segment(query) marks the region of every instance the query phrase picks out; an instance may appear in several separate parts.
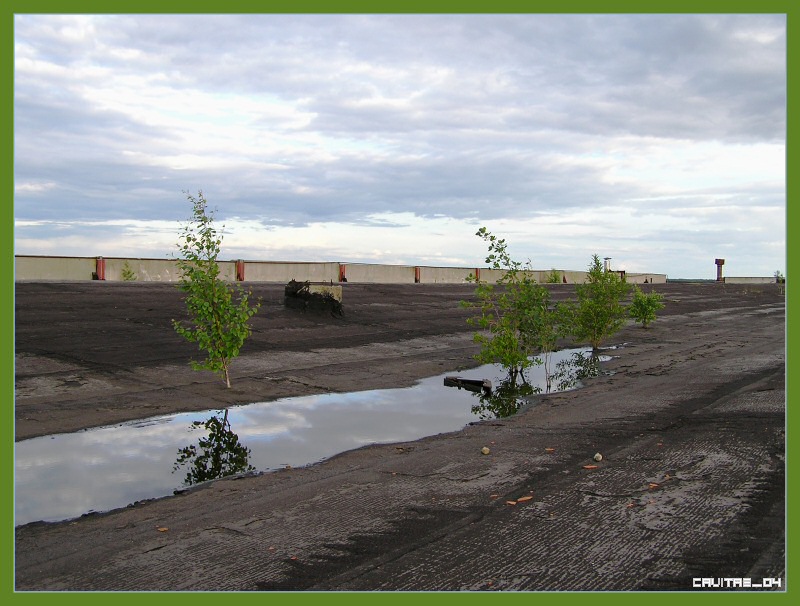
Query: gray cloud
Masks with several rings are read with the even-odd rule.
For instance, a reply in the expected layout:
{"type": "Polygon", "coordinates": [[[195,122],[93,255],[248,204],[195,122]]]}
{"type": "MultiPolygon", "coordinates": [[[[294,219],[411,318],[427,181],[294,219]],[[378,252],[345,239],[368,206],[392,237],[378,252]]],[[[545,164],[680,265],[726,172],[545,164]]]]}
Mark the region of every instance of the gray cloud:
{"type": "MultiPolygon", "coordinates": [[[[16,17],[15,119],[15,215],[22,220],[183,219],[187,213],[182,191],[202,188],[217,197],[225,216],[257,219],[274,226],[336,221],[368,225],[378,213],[401,213],[482,221],[634,204],[633,213],[653,210],[646,198],[660,196],[665,213],[673,202],[664,196],[699,192],[696,183],[668,187],[636,172],[636,157],[642,148],[664,145],[664,163],[679,163],[693,145],[783,146],[786,126],[786,19],[779,15],[111,15],[91,17],[20,15],[16,17]],[[613,176],[625,166],[626,179],[613,176]]],[[[769,208],[781,202],[785,188],[768,175],[740,191],[722,188],[740,204],[769,208]]],[[[720,182],[709,182],[695,202],[704,205],[720,182]]]]}

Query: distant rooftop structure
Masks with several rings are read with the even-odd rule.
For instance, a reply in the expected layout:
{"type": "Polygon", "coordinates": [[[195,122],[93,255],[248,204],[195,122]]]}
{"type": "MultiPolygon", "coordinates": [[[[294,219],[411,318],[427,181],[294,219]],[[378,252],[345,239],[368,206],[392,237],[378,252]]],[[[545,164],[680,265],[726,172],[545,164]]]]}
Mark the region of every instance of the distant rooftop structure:
{"type": "Polygon", "coordinates": [[[720,281],[724,281],[722,270],[722,266],[724,265],[726,259],[722,259],[718,258],[714,260],[717,267],[717,275],[716,280],[722,282],[720,281]]]}

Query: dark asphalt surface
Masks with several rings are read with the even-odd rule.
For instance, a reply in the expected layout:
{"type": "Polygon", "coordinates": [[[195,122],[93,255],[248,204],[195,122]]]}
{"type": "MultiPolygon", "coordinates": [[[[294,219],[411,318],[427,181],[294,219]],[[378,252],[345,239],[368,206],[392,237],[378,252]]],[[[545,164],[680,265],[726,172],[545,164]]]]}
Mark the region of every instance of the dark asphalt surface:
{"type": "MultiPolygon", "coordinates": [[[[16,590],[533,590],[691,590],[694,577],[781,578],[785,590],[785,301],[776,286],[660,285],[668,306],[649,331],[630,324],[613,341],[620,345],[605,368],[614,373],[591,379],[581,390],[535,397],[527,408],[513,417],[477,422],[459,431],[410,443],[367,446],[309,467],[212,482],[179,495],[58,524],[33,523],[16,529],[16,590]]],[[[410,287],[363,287],[350,290],[349,326],[326,319],[304,318],[299,326],[274,305],[277,328],[263,330],[241,360],[242,380],[261,381],[263,391],[278,380],[259,371],[264,351],[294,361],[292,389],[330,389],[324,377],[353,377],[362,388],[397,379],[398,373],[365,373],[363,368],[403,367],[406,377],[465,359],[470,331],[459,328],[466,312],[451,305],[465,296],[463,287],[409,291],[410,287]],[[320,352],[316,365],[298,353],[320,352]],[[404,330],[398,328],[395,307],[402,307],[404,330]]],[[[42,417],[62,404],[69,413],[52,418],[80,419],[82,388],[55,389],[69,373],[87,379],[105,371],[109,388],[118,390],[121,409],[136,401],[113,378],[134,368],[158,369],[176,394],[187,388],[182,374],[169,371],[176,356],[170,336],[118,335],[120,308],[135,307],[133,292],[158,291],[107,288],[107,310],[94,323],[107,328],[100,348],[129,350],[114,359],[92,353],[92,343],[77,342],[81,297],[62,296],[48,307],[58,320],[40,326],[27,315],[43,289],[59,288],[30,284],[18,290],[18,353],[28,366],[17,382],[29,388],[16,414],[42,417]]],[[[210,382],[197,392],[203,408],[217,387],[210,382]]]]}

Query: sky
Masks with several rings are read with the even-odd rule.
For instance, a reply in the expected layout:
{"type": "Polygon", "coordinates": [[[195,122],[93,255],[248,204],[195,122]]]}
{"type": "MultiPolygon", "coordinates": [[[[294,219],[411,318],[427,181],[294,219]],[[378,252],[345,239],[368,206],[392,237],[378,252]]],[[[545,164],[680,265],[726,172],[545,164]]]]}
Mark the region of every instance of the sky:
{"type": "Polygon", "coordinates": [[[593,254],[610,258],[613,269],[667,274],[671,278],[715,278],[715,258],[724,258],[726,276],[769,276],[786,271],[786,16],[772,15],[15,15],[14,144],[15,254],[163,258],[176,255],[180,230],[192,214],[187,195],[202,191],[224,232],[221,259],[356,262],[468,267],[485,266],[486,245],[475,233],[482,225],[508,242],[510,255],[539,269],[586,270],[593,254]]]}

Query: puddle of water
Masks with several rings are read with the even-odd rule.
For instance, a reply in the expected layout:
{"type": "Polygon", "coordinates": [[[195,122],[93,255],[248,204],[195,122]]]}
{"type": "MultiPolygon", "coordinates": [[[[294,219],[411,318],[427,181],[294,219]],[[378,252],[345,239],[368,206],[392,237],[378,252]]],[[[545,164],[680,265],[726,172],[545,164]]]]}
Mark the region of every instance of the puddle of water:
{"type": "MultiPolygon", "coordinates": [[[[208,468],[221,467],[238,472],[251,468],[262,471],[304,466],[367,444],[411,441],[434,434],[458,430],[473,420],[516,412],[519,394],[496,410],[479,398],[488,396],[443,386],[445,376],[492,380],[495,396],[500,390],[504,373],[500,366],[488,365],[455,373],[451,372],[421,380],[414,387],[296,397],[229,408],[227,413],[213,410],[162,416],[124,424],[26,440],[15,443],[15,525],[38,521],[58,521],[76,517],[85,513],[107,511],[138,501],[169,495],[187,485],[187,475],[194,469],[193,479],[205,480],[208,468]],[[222,451],[227,451],[227,460],[219,461],[222,451]]],[[[532,390],[546,390],[544,368],[536,365],[526,373],[532,390]]],[[[584,348],[552,353],[552,367],[573,357],[584,348]]],[[[574,388],[577,384],[568,381],[559,387],[574,388]]]]}

